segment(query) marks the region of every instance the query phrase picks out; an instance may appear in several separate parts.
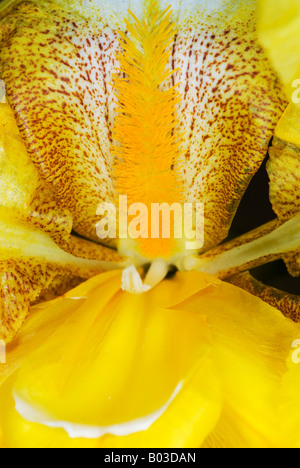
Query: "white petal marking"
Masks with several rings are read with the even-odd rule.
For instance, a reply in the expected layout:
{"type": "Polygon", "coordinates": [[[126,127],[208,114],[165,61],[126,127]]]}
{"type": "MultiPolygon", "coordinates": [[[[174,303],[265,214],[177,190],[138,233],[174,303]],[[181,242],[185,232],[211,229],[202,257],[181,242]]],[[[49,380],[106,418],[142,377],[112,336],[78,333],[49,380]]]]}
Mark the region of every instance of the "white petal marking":
{"type": "Polygon", "coordinates": [[[77,438],[94,439],[99,438],[106,434],[110,434],[121,437],[122,436],[126,436],[134,433],[146,431],[162,416],[179,393],[183,386],[183,382],[180,382],[168,401],[160,409],[149,415],[130,421],[110,426],[91,426],[73,423],[66,421],[61,421],[49,414],[42,408],[37,405],[33,405],[28,402],[17,394],[14,393],[15,406],[16,410],[24,419],[33,423],[37,423],[52,428],[61,428],[65,430],[72,439],[77,438]]]}

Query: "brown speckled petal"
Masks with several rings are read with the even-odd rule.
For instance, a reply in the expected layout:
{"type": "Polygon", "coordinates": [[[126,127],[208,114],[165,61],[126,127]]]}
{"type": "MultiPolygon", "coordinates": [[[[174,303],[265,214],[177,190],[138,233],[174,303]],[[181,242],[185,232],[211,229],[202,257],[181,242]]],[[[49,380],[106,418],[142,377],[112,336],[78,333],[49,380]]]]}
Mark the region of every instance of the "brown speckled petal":
{"type": "Polygon", "coordinates": [[[194,269],[218,276],[224,279],[236,274],[279,259],[298,251],[300,247],[300,213],[288,221],[282,224],[277,220],[273,221],[229,242],[225,243],[210,251],[197,257],[192,255],[185,258],[184,261],[178,264],[179,269],[193,270],[194,269]]]}
{"type": "MultiPolygon", "coordinates": [[[[270,198],[274,210],[281,221],[286,221],[300,212],[300,148],[274,137],[273,145],[270,151],[270,160],[268,164],[268,171],[270,179],[270,198]]],[[[284,257],[284,259],[291,275],[296,276],[300,276],[300,249],[284,257]]]]}
{"type": "MultiPolygon", "coordinates": [[[[18,259],[19,260],[0,261],[0,339],[6,342],[10,342],[19,330],[29,313],[30,308],[30,304],[35,302],[39,298],[43,291],[48,289],[59,272],[63,275],[64,269],[56,268],[50,265],[40,264],[34,261],[18,259]]],[[[72,278],[72,275],[68,275],[65,271],[65,280],[72,278]]]]}
{"type": "MultiPolygon", "coordinates": [[[[101,260],[92,260],[76,257],[59,248],[47,234],[24,223],[11,216],[11,212],[1,208],[0,215],[0,275],[1,279],[0,290],[1,301],[0,312],[0,338],[8,342],[14,337],[29,313],[30,304],[42,299],[51,293],[52,295],[56,292],[62,293],[64,287],[72,286],[81,279],[87,279],[104,271],[108,268],[118,268],[117,263],[113,264],[113,259],[117,260],[117,254],[104,247],[97,246],[104,251],[103,257],[99,256],[101,260]]],[[[78,254],[84,249],[77,247],[78,254]]],[[[88,248],[85,255],[88,256],[88,248]]]]}
{"type": "Polygon", "coordinates": [[[1,74],[6,83],[7,97],[14,110],[22,135],[30,156],[39,173],[51,187],[60,206],[70,211],[73,217],[73,225],[77,232],[92,239],[97,239],[95,224],[100,219],[96,217],[96,209],[100,202],[112,200],[115,194],[111,174],[112,159],[110,151],[111,139],[111,114],[113,106],[113,93],[109,84],[117,45],[116,32],[100,24],[94,27],[82,18],[70,14],[59,8],[52,2],[29,2],[20,2],[13,11],[3,20],[1,52],[1,74]]]}
{"type": "Polygon", "coordinates": [[[119,261],[117,253],[98,245],[93,248],[85,241],[75,241],[71,235],[72,219],[70,212],[63,208],[59,208],[52,194],[51,190],[39,176],[34,165],[29,158],[19,133],[11,110],[7,104],[0,104],[0,294],[0,338],[9,341],[15,336],[28,314],[31,303],[48,298],[50,294],[61,293],[77,284],[79,280],[90,277],[104,269],[95,267],[95,262],[91,264],[66,254],[59,246],[78,257],[83,257],[108,262],[119,261]],[[69,261],[72,257],[74,262],[72,267],[69,261]]]}
{"type": "MultiPolygon", "coordinates": [[[[100,16],[98,22],[87,20],[81,7],[71,9],[72,1],[48,1],[41,4],[35,0],[17,2],[15,9],[2,21],[1,73],[7,85],[8,98],[13,107],[30,156],[39,172],[51,186],[60,205],[69,210],[73,216],[75,231],[92,240],[97,240],[95,229],[97,205],[102,201],[113,201],[115,196],[114,182],[112,176],[111,133],[114,117],[114,98],[111,86],[112,72],[116,70],[114,55],[118,47],[116,29],[122,27],[115,17],[125,14],[128,7],[140,15],[143,2],[116,2],[115,6],[104,1],[97,0],[100,16]]],[[[285,106],[280,87],[256,39],[254,15],[255,1],[222,2],[228,6],[219,14],[213,8],[220,9],[220,1],[211,2],[186,0],[182,2],[170,1],[178,26],[178,33],[172,46],[171,68],[179,68],[172,81],[178,84],[183,99],[178,111],[179,120],[178,133],[184,132],[182,168],[185,186],[185,200],[191,202],[204,202],[206,206],[206,233],[205,250],[216,245],[225,238],[242,195],[264,158],[273,129],[285,106]]]]}
{"type": "Polygon", "coordinates": [[[13,113],[8,104],[0,104],[0,206],[7,208],[17,217],[41,230],[48,233],[53,240],[58,244],[62,246],[69,240],[72,229],[73,220],[71,214],[67,209],[59,207],[54,197],[50,187],[42,180],[28,155],[15,121],[13,113]]]}
{"type": "Polygon", "coordinates": [[[223,2],[233,9],[229,13],[227,8],[219,15],[213,12],[208,15],[194,13],[180,29],[173,47],[172,66],[179,71],[175,74],[175,82],[181,82],[179,89],[183,96],[182,104],[179,110],[181,132],[185,132],[183,148],[184,152],[182,169],[186,188],[186,201],[205,202],[205,243],[204,250],[213,247],[225,238],[239,203],[249,183],[261,164],[267,152],[267,148],[275,126],[285,107],[284,97],[279,84],[262,50],[257,41],[255,29],[255,2],[223,2]]]}
{"type": "Polygon", "coordinates": [[[256,279],[248,272],[244,272],[228,279],[227,281],[239,287],[260,298],[274,307],[278,309],[287,317],[295,321],[300,322],[300,296],[289,294],[272,287],[265,285],[256,279]]]}

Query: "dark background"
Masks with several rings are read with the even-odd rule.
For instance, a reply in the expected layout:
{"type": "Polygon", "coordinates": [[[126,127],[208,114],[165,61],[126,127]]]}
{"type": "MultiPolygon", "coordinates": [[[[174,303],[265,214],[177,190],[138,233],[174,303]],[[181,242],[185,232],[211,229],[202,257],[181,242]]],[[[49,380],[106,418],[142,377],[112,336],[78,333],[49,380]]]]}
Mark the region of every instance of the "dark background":
{"type": "MultiPolygon", "coordinates": [[[[253,179],[243,198],[232,225],[229,235],[229,240],[252,230],[276,218],[269,199],[269,179],[266,169],[267,157],[260,169],[253,179]]],[[[252,270],[253,276],[266,284],[288,292],[294,294],[300,294],[300,278],[292,278],[289,274],[283,261],[277,261],[252,270]]]]}

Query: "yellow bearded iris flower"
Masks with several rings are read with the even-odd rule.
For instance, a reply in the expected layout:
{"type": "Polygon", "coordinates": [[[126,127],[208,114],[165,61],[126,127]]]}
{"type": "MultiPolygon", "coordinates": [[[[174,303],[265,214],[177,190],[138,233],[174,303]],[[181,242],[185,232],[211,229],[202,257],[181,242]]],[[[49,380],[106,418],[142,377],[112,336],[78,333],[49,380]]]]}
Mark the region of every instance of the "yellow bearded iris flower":
{"type": "MultiPolygon", "coordinates": [[[[0,74],[6,85],[6,102],[0,105],[0,241],[0,337],[6,344],[6,362],[0,365],[0,444],[4,447],[250,447],[300,447],[298,388],[300,372],[298,346],[300,326],[289,318],[299,319],[299,297],[269,288],[253,279],[247,270],[282,257],[294,277],[300,276],[299,136],[290,123],[288,101],[274,69],[278,68],[277,30],[290,39],[289,20],[300,11],[295,1],[276,2],[285,12],[282,18],[270,15],[270,2],[249,0],[204,1],[198,0],[171,1],[172,12],[165,1],[106,1],[36,0],[5,0],[0,7],[0,74]],[[191,253],[174,234],[166,239],[106,240],[100,245],[96,230],[98,204],[112,202],[125,193],[130,203],[205,203],[205,236],[203,248],[191,253]],[[223,244],[245,190],[264,159],[275,131],[269,162],[270,198],[278,219],[246,235],[223,244]]],[[[285,51],[285,61],[292,66],[284,75],[277,70],[283,84],[289,83],[299,68],[294,46],[285,51]]]]}

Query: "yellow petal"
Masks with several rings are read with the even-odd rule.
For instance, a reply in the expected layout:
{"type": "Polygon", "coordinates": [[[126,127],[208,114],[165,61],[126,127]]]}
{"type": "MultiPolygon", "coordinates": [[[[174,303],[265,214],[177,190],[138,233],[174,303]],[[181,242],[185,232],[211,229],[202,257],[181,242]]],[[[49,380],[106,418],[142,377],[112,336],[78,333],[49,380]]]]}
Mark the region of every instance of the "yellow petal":
{"type": "MultiPolygon", "coordinates": [[[[288,140],[284,141],[277,138],[274,139],[272,148],[270,150],[270,160],[267,167],[270,180],[270,200],[274,210],[281,221],[285,221],[300,213],[300,197],[298,197],[300,180],[300,151],[298,146],[288,143],[291,138],[287,135],[288,140]]],[[[300,276],[300,248],[294,250],[290,255],[283,256],[291,275],[296,276],[300,276]]],[[[282,128],[286,121],[290,123],[286,112],[283,116],[277,128],[282,128]]],[[[300,106],[298,112],[298,118],[300,115],[300,106]]]]}
{"type": "MultiPolygon", "coordinates": [[[[300,62],[299,58],[300,40],[300,2],[293,0],[260,0],[258,15],[258,30],[261,42],[265,49],[286,90],[290,103],[280,120],[275,131],[276,138],[270,153],[271,159],[268,166],[268,171],[271,179],[270,192],[272,205],[279,218],[284,220],[288,219],[300,210],[300,203],[297,195],[299,191],[300,163],[299,152],[300,140],[299,135],[300,107],[299,92],[300,62]]],[[[300,276],[300,251],[298,248],[293,254],[284,257],[290,273],[295,276],[300,276]]]]}
{"type": "MultiPolygon", "coordinates": [[[[17,115],[20,129],[32,160],[43,177],[51,186],[59,203],[73,214],[75,231],[95,241],[96,209],[100,202],[115,201],[115,189],[112,176],[113,158],[111,150],[112,128],[115,113],[114,92],[111,86],[112,75],[118,68],[114,55],[118,48],[117,29],[125,27],[123,21],[118,20],[128,7],[142,19],[145,2],[89,2],[90,8],[84,10],[84,3],[54,0],[43,4],[35,0],[22,2],[3,19],[0,64],[2,76],[6,83],[8,99],[17,115]],[[19,71],[21,65],[27,80],[19,71]],[[83,22],[82,13],[88,20],[83,22]]],[[[275,125],[285,106],[279,84],[256,38],[254,13],[256,1],[248,1],[246,9],[243,1],[211,2],[171,2],[178,27],[178,33],[171,47],[170,67],[177,70],[169,85],[177,84],[183,100],[178,107],[178,134],[184,133],[183,156],[179,163],[184,181],[185,201],[206,203],[206,249],[216,245],[225,238],[243,193],[263,160],[275,125]]],[[[167,3],[163,1],[158,3],[163,9],[167,3]]]]}
{"type": "Polygon", "coordinates": [[[209,434],[215,442],[224,438],[229,445],[239,438],[239,443],[252,447],[277,447],[286,440],[286,434],[281,430],[278,406],[282,403],[278,388],[287,369],[286,362],[294,339],[300,332],[299,326],[286,319],[276,310],[246,292],[201,273],[179,273],[175,280],[166,280],[154,289],[141,296],[133,296],[119,291],[120,273],[112,272],[94,278],[65,296],[50,303],[37,306],[19,336],[19,340],[8,347],[8,364],[1,369],[1,420],[6,446],[34,446],[163,447],[194,447],[209,443],[209,434]],[[175,296],[180,282],[195,285],[188,290],[175,296]],[[226,438],[222,432],[224,427],[233,428],[226,438]],[[224,408],[219,422],[222,401],[224,408]]]}
{"type": "MultiPolygon", "coordinates": [[[[120,274],[114,272],[94,279],[45,307],[39,305],[22,331],[20,337],[26,345],[26,336],[31,335],[30,341],[35,343],[36,351],[28,352],[13,383],[13,389],[16,400],[41,408],[47,412],[40,421],[33,416],[28,419],[41,422],[45,416],[49,423],[69,430],[69,434],[79,437],[86,433],[102,435],[112,433],[112,439],[107,435],[97,441],[102,446],[110,445],[167,446],[191,446],[202,443],[217,421],[220,409],[220,393],[218,379],[210,354],[211,350],[206,320],[200,315],[178,309],[162,308],[151,295],[134,296],[119,291],[120,274]],[[45,329],[40,328],[33,339],[31,320],[46,323],[45,329]],[[73,340],[66,340],[66,332],[73,340]],[[124,435],[118,439],[117,434],[124,435]]],[[[26,442],[23,438],[24,427],[35,429],[36,424],[17,423],[20,418],[12,415],[14,408],[8,404],[7,409],[0,407],[4,426],[8,425],[8,431],[4,428],[6,444],[15,443],[17,434],[21,445],[26,442]],[[11,414],[15,420],[13,433],[9,431],[11,414]]],[[[210,284],[206,275],[198,277],[199,289],[206,288],[210,284]]],[[[175,292],[176,284],[166,282],[171,290],[175,292]]],[[[8,368],[5,372],[5,380],[10,374],[8,349],[8,368]]],[[[12,356],[18,351],[12,347],[12,356]]],[[[18,358],[12,358],[15,366],[18,358]]]]}
{"type": "Polygon", "coordinates": [[[300,180],[300,149],[286,142],[275,138],[270,153],[270,160],[268,164],[268,173],[270,177],[270,198],[273,208],[280,220],[287,221],[300,212],[300,198],[296,195],[298,195],[300,180]]]}
{"type": "Polygon", "coordinates": [[[275,134],[278,139],[288,143],[297,147],[300,147],[300,117],[299,119],[300,111],[300,106],[293,103],[290,103],[279,121],[277,126],[275,130],[275,134]]]}
{"type": "Polygon", "coordinates": [[[224,408],[224,409],[218,424],[214,430],[206,440],[202,447],[203,448],[270,448],[270,440],[262,434],[238,413],[229,405],[224,408]]]}
{"type": "MultiPolygon", "coordinates": [[[[300,6],[299,2],[292,0],[285,1],[281,0],[272,1],[268,0],[260,0],[258,15],[258,28],[261,41],[265,48],[268,55],[280,77],[285,87],[290,103],[280,120],[275,131],[276,138],[270,151],[270,160],[268,164],[268,171],[270,178],[270,198],[274,209],[280,220],[285,221],[289,219],[300,211],[300,204],[298,194],[299,188],[300,166],[299,148],[300,144],[299,133],[300,108],[299,103],[299,75],[300,71],[299,60],[300,35],[299,31],[300,19],[300,6]]],[[[292,254],[284,257],[290,273],[295,276],[300,275],[300,256],[299,249],[292,254]]]]}
{"type": "Polygon", "coordinates": [[[280,312],[251,295],[231,285],[223,283],[218,287],[218,295],[211,289],[201,296],[201,302],[194,297],[180,306],[186,310],[197,312],[201,303],[201,308],[207,311],[214,344],[215,357],[218,363],[224,386],[224,415],[221,419],[220,424],[212,435],[214,443],[222,441],[230,447],[232,443],[243,444],[247,447],[279,447],[284,444],[286,435],[281,423],[286,418],[280,411],[280,406],[282,399],[280,392],[280,386],[287,369],[286,360],[289,355],[293,341],[299,336],[300,327],[282,316],[280,312]],[[227,435],[223,430],[227,427],[233,427],[233,432],[227,435]]]}
{"type": "MultiPolygon", "coordinates": [[[[105,270],[107,266],[111,268],[118,267],[109,261],[114,257],[114,253],[107,252],[107,262],[75,257],[59,248],[48,235],[13,217],[12,212],[2,208],[0,212],[0,295],[1,299],[0,308],[0,338],[7,342],[12,340],[28,315],[30,304],[37,300],[43,292],[47,290],[58,276],[66,279],[87,278],[105,270]]],[[[103,260],[108,249],[102,248],[104,252],[103,260]]]]}
{"type": "Polygon", "coordinates": [[[284,377],[281,389],[281,394],[282,402],[280,408],[280,413],[284,430],[286,434],[285,446],[288,448],[300,448],[300,430],[299,426],[300,414],[299,399],[300,377],[300,333],[297,339],[292,343],[293,349],[287,361],[288,371],[284,377]]]}
{"type": "Polygon", "coordinates": [[[275,69],[279,75],[285,87],[287,95],[292,102],[292,95],[297,93],[294,84],[295,80],[299,80],[300,76],[300,64],[299,60],[300,40],[300,3],[296,0],[259,0],[258,17],[258,29],[260,40],[264,47],[275,69]]]}

